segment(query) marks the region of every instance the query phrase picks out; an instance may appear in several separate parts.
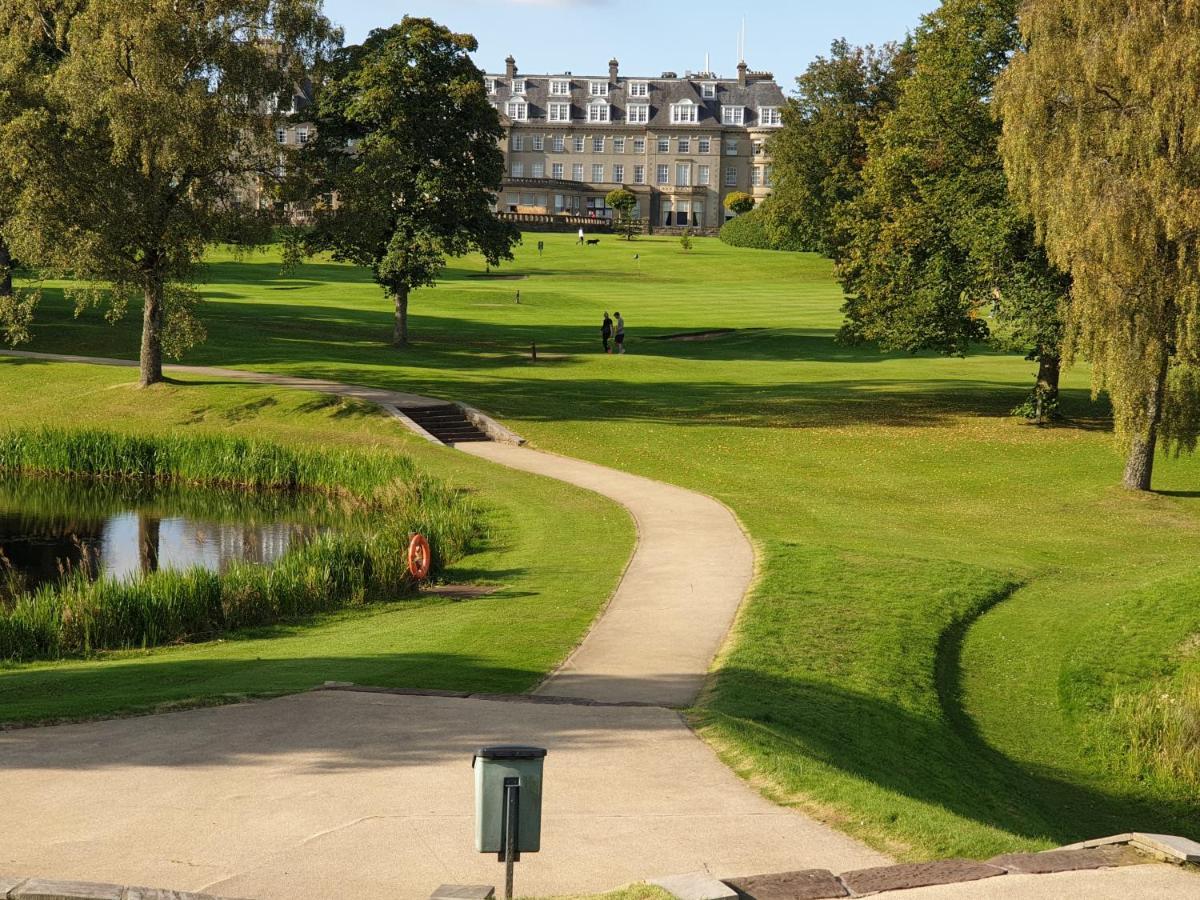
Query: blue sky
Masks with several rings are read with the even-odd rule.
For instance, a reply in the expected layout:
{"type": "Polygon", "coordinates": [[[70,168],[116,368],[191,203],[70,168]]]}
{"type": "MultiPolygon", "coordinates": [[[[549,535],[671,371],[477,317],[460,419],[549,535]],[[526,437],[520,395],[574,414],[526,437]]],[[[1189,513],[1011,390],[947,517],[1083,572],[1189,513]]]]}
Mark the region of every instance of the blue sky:
{"type": "Polygon", "coordinates": [[[392,24],[407,14],[431,17],[455,30],[473,33],[481,46],[475,62],[487,71],[503,71],[503,59],[512,52],[521,71],[532,74],[567,71],[585,75],[606,72],[608,59],[617,55],[623,74],[657,75],[664,71],[702,70],[708,53],[713,70],[726,77],[735,74],[737,44],[743,13],[746,18],[746,58],[751,68],[772,71],[787,88],[814,57],[825,52],[833,39],[844,36],[853,43],[877,43],[900,38],[939,3],[935,0],[717,0],[325,0],[328,17],[345,28],[347,43],[359,42],[370,29],[392,24]]]}

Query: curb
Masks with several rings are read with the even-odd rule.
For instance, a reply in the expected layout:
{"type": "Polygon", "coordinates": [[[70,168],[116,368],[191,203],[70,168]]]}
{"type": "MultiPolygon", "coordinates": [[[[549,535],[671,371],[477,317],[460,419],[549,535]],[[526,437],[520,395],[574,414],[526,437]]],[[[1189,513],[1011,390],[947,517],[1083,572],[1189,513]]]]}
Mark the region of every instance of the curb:
{"type": "Polygon", "coordinates": [[[134,886],[124,886],[112,884],[11,877],[0,875],[0,899],[5,900],[222,900],[212,895],[134,886]]]}
{"type": "Polygon", "coordinates": [[[679,900],[829,900],[943,885],[959,884],[1008,875],[1045,875],[1147,864],[1158,861],[1182,865],[1200,863],[1200,843],[1179,836],[1138,833],[1127,833],[1083,842],[1044,852],[1003,854],[984,861],[954,859],[876,867],[835,874],[822,868],[718,880],[704,871],[649,881],[679,900]]]}

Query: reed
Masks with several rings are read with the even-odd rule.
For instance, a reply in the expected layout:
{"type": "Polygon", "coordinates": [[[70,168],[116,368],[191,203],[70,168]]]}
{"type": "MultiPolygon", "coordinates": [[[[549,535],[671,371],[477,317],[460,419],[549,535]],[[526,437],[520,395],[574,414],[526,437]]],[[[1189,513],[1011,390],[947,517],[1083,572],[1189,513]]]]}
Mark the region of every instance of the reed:
{"type": "Polygon", "coordinates": [[[1119,694],[1114,698],[1111,719],[1114,732],[1122,737],[1124,744],[1123,762],[1129,773],[1140,779],[1168,780],[1181,783],[1193,792],[1200,791],[1200,672],[1193,671],[1163,684],[1148,692],[1119,694]]]}
{"type": "Polygon", "coordinates": [[[429,537],[434,557],[431,577],[462,556],[482,533],[480,509],[464,494],[418,471],[406,457],[388,453],[299,450],[263,442],[221,437],[143,437],[98,430],[40,429],[0,433],[0,474],[69,477],[92,481],[121,479],[156,485],[184,485],[317,493],[357,506],[353,530],[324,534],[269,566],[240,563],[219,574],[202,569],[165,570],[125,579],[107,577],[91,580],[82,572],[68,573],[60,583],[10,595],[0,607],[0,659],[15,661],[46,659],[204,639],[235,629],[262,625],[350,606],[413,595],[418,586],[406,569],[406,547],[412,532],[429,537]]]}

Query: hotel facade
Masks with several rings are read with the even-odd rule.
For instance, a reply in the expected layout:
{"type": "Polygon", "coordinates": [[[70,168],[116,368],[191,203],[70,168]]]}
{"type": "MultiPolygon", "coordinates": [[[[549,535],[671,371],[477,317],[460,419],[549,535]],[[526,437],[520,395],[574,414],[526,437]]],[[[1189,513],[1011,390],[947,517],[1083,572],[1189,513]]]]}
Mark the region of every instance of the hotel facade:
{"type": "Polygon", "coordinates": [[[504,74],[487,74],[485,87],[507,130],[504,146],[506,173],[496,209],[519,220],[610,220],[614,216],[604,197],[619,186],[633,193],[639,202],[633,217],[646,221],[652,230],[692,228],[699,231],[716,230],[729,216],[723,205],[728,193],[742,191],[760,199],[770,193],[772,176],[765,141],[780,128],[785,96],[770,73],[752,72],[743,61],[735,78],[721,78],[711,73],[663,74],[658,77],[623,77],[616,59],[610,62],[607,76],[522,75],[510,56],[504,74]]]}

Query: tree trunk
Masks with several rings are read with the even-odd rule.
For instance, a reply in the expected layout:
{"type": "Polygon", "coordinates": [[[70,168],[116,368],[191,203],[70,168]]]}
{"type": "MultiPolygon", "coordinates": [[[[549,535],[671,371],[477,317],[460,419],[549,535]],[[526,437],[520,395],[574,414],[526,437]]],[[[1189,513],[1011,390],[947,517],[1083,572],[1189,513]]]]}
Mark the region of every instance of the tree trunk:
{"type": "Polygon", "coordinates": [[[8,246],[4,240],[0,237],[0,297],[7,297],[12,296],[13,291],[12,262],[11,253],[8,246]]]}
{"type": "Polygon", "coordinates": [[[1134,435],[1131,441],[1123,481],[1124,487],[1130,490],[1147,491],[1151,490],[1153,467],[1167,376],[1168,360],[1165,356],[1154,388],[1146,398],[1146,420],[1148,424],[1142,433],[1134,435]]]}
{"type": "Polygon", "coordinates": [[[140,386],[144,388],[163,381],[162,360],[162,338],[164,314],[164,289],[161,280],[155,280],[144,291],[144,304],[143,325],[140,355],[140,386]]]}
{"type": "Polygon", "coordinates": [[[1050,418],[1059,396],[1059,388],[1061,373],[1061,359],[1056,353],[1049,351],[1039,353],[1039,370],[1035,390],[1037,412],[1036,421],[1040,424],[1045,424],[1050,418]]]}
{"type": "Polygon", "coordinates": [[[401,289],[395,293],[395,313],[394,330],[392,343],[394,347],[406,347],[408,343],[408,289],[401,289]]]}
{"type": "Polygon", "coordinates": [[[138,518],[139,562],[141,574],[148,575],[158,571],[159,565],[161,520],[149,517],[139,510],[138,518]]]}

